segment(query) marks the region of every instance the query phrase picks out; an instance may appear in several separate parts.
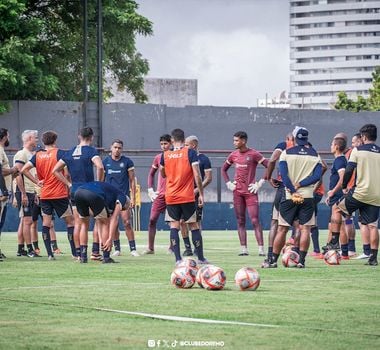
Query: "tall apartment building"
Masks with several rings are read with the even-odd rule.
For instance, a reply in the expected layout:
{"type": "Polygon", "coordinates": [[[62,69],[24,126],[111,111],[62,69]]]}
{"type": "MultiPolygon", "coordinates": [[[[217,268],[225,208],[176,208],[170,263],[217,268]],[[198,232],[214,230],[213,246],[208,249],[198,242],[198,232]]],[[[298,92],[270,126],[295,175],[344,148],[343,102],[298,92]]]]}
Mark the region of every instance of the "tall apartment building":
{"type": "Polygon", "coordinates": [[[327,109],[334,105],[338,93],[343,90],[352,98],[356,98],[357,95],[368,96],[368,90],[372,85],[372,73],[376,66],[380,66],[380,0],[290,0],[290,35],[291,81],[290,86],[291,108],[300,108],[327,109]]]}

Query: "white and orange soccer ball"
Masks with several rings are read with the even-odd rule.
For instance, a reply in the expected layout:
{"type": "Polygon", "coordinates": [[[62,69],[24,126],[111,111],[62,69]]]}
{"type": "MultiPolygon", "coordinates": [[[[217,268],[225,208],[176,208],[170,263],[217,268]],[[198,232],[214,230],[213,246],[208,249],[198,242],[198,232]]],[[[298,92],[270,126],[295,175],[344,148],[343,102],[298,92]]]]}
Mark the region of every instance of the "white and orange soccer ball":
{"type": "Polygon", "coordinates": [[[296,267],[299,261],[299,254],[296,252],[292,250],[287,250],[282,256],[282,262],[283,266],[288,268],[292,267],[296,267]]]}
{"type": "Polygon", "coordinates": [[[207,269],[208,265],[204,265],[200,267],[197,272],[196,277],[196,283],[202,288],[204,288],[202,284],[202,280],[204,271],[207,269]]]}
{"type": "Polygon", "coordinates": [[[324,260],[326,264],[331,265],[339,265],[340,263],[341,257],[339,253],[337,251],[333,250],[328,250],[324,255],[324,260]]]}
{"type": "Polygon", "coordinates": [[[226,276],[223,270],[219,267],[212,265],[207,265],[202,274],[201,275],[201,281],[203,288],[207,289],[208,290],[220,290],[224,288],[226,281],[226,276]]]}
{"type": "Polygon", "coordinates": [[[187,259],[183,259],[183,261],[176,266],[179,267],[186,267],[189,271],[190,274],[195,278],[197,274],[198,270],[198,266],[196,261],[195,260],[190,258],[185,258],[187,259]]]}
{"type": "Polygon", "coordinates": [[[235,277],[235,283],[240,289],[241,290],[245,291],[250,290],[255,290],[259,287],[260,283],[260,278],[259,274],[256,269],[249,267],[244,267],[242,268],[236,272],[235,277]]]}
{"type": "Polygon", "coordinates": [[[178,288],[182,288],[185,289],[190,288],[194,285],[195,281],[195,275],[192,274],[191,270],[190,270],[185,266],[177,266],[173,271],[171,275],[171,284],[178,288]]]}

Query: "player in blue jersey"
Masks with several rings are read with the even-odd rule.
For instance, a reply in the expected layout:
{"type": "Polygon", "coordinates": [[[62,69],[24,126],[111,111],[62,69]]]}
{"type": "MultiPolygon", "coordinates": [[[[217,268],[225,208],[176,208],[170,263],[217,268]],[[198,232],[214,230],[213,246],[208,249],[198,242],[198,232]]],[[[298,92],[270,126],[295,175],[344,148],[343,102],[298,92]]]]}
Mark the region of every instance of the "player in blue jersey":
{"type": "MultiPolygon", "coordinates": [[[[185,138],[185,147],[187,147],[195,150],[198,155],[199,167],[202,181],[203,189],[211,183],[212,179],[212,169],[210,159],[204,154],[199,152],[199,141],[196,135],[192,135],[185,138]]],[[[185,250],[182,256],[193,256],[193,252],[191,246],[189,235],[188,225],[182,221],[181,224],[181,233],[185,246],[185,250]]],[[[203,214],[203,207],[197,206],[197,220],[201,227],[201,222],[203,214]]],[[[196,196],[196,203],[198,199],[198,190],[195,183],[195,187],[194,191],[196,196]]],[[[196,249],[194,249],[194,253],[196,254],[196,249]]]]}
{"type": "Polygon", "coordinates": [[[81,222],[77,210],[74,196],[77,189],[82,185],[88,182],[92,182],[95,180],[93,167],[96,166],[96,179],[99,181],[103,181],[104,177],[104,171],[103,164],[97,150],[93,147],[91,145],[94,135],[92,128],[86,127],[81,130],[79,136],[79,144],[65,153],[62,158],[58,161],[53,170],[55,176],[69,187],[70,191],[70,196],[72,203],[75,224],[74,225],[74,240],[76,248],[76,254],[78,259],[81,253],[80,248],[87,249],[88,241],[88,237],[86,236],[80,237],[80,226],[81,222]],[[70,175],[70,180],[65,177],[62,172],[66,165],[70,175]]]}
{"type": "MultiPolygon", "coordinates": [[[[122,155],[123,147],[123,140],[117,139],[112,142],[111,149],[111,154],[104,159],[103,163],[105,171],[105,181],[111,184],[122,192],[127,196],[130,197],[130,208],[120,213],[129,243],[131,255],[137,257],[139,255],[136,249],[135,237],[133,228],[131,224],[131,210],[135,204],[135,191],[136,193],[134,163],[130,158],[122,155]]],[[[114,238],[114,245],[115,249],[114,256],[119,256],[121,252],[120,239],[120,233],[117,227],[114,238]]]]}
{"type": "MultiPolygon", "coordinates": [[[[96,181],[84,184],[79,187],[75,193],[74,198],[81,223],[81,228],[80,237],[88,236],[89,222],[91,215],[96,221],[98,231],[102,239],[103,263],[112,263],[116,262],[110,256],[110,252],[112,248],[112,243],[113,235],[118,225],[118,219],[120,214],[129,204],[128,198],[124,193],[108,183],[96,181]]],[[[87,250],[81,249],[80,263],[88,263],[87,250]]]]}

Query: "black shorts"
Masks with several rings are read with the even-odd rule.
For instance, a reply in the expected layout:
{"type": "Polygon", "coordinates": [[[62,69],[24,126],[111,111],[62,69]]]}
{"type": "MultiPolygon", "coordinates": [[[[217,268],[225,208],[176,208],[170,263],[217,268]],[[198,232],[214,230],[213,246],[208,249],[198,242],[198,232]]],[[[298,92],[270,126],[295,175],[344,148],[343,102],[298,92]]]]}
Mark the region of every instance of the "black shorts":
{"type": "Polygon", "coordinates": [[[278,220],[279,215],[279,211],[280,203],[283,198],[285,194],[285,186],[281,185],[277,188],[276,192],[272,208],[272,220],[278,220]]]}
{"type": "Polygon", "coordinates": [[[193,223],[197,222],[197,210],[195,202],[189,202],[191,203],[175,204],[170,204],[172,205],[167,204],[165,219],[165,221],[169,222],[174,221],[179,221],[183,219],[185,223],[193,223]]]}
{"type": "Polygon", "coordinates": [[[315,225],[315,202],[314,198],[306,198],[302,204],[296,204],[291,200],[286,200],[280,203],[279,225],[286,226],[292,226],[294,221],[297,220],[299,221],[300,225],[307,225],[311,226],[315,225]]]}
{"type": "Polygon", "coordinates": [[[37,221],[40,216],[42,219],[42,214],[41,207],[39,199],[36,203],[36,201],[34,201],[32,209],[32,221],[37,221]]]}
{"type": "Polygon", "coordinates": [[[379,207],[367,204],[359,201],[352,197],[353,193],[350,191],[349,193],[342,197],[340,201],[337,204],[338,208],[342,211],[344,216],[350,216],[357,210],[359,211],[359,215],[358,220],[361,223],[365,225],[377,226],[378,221],[379,217],[379,207]]]}
{"type": "Polygon", "coordinates": [[[58,199],[44,199],[40,200],[41,206],[42,211],[43,215],[53,215],[54,211],[56,212],[59,218],[63,218],[72,215],[72,210],[70,202],[68,198],[60,198],[58,199]]]}
{"type": "Polygon", "coordinates": [[[17,192],[15,193],[18,209],[19,213],[19,217],[31,217],[35,198],[35,193],[26,193],[28,198],[28,205],[26,206],[22,206],[21,197],[21,192],[17,192]]]}
{"type": "Polygon", "coordinates": [[[90,211],[91,209],[91,214],[95,219],[100,218],[106,218],[110,216],[110,215],[106,207],[104,199],[93,192],[85,189],[78,189],[75,193],[74,198],[76,205],[77,211],[81,217],[90,217],[90,211]]]}

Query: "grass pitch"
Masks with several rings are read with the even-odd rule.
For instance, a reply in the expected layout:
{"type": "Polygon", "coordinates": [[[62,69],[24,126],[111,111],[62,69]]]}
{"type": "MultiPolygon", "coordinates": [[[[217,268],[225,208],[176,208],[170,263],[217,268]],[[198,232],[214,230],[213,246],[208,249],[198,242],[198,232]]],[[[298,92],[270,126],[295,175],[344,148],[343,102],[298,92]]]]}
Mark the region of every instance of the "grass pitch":
{"type": "MultiPolygon", "coordinates": [[[[259,269],[262,258],[257,256],[257,248],[250,230],[249,248],[251,255],[247,257],[236,256],[239,250],[237,233],[230,231],[204,231],[205,254],[208,259],[225,270],[228,283],[223,291],[206,291],[196,286],[188,290],[175,289],[169,282],[174,263],[174,257],[166,254],[168,243],[168,231],[157,233],[156,244],[156,254],[137,257],[130,257],[125,236],[122,240],[122,256],[115,258],[120,264],[103,264],[90,261],[85,265],[72,261],[65,234],[58,234],[59,245],[65,254],[57,257],[56,261],[47,261],[42,241],[40,245],[45,258],[35,259],[15,256],[17,242],[15,233],[3,233],[1,247],[7,258],[0,266],[0,349],[146,349],[150,348],[259,349],[375,349],[380,347],[380,268],[365,267],[363,260],[342,261],[341,266],[328,266],[321,261],[307,257],[307,269],[259,269]],[[236,271],[243,266],[250,266],[258,269],[262,283],[256,292],[241,292],[235,287],[233,279],[236,271]],[[227,324],[188,322],[173,320],[164,320],[140,313],[232,322],[227,324]]],[[[147,232],[137,233],[137,245],[140,252],[145,248],[147,232]]],[[[326,238],[324,231],[319,242],[325,242],[326,238]]],[[[357,241],[357,249],[361,253],[361,244],[357,241]]]]}

